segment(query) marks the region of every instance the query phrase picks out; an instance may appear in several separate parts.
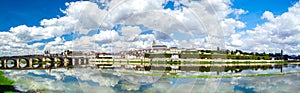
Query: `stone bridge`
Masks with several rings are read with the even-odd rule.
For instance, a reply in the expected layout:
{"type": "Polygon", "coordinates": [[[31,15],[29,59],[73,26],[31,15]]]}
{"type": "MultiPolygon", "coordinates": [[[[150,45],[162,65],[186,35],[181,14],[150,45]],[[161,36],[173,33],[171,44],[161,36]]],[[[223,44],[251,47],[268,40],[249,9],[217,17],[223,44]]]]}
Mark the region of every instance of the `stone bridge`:
{"type": "Polygon", "coordinates": [[[89,62],[89,58],[83,57],[73,57],[55,56],[51,56],[49,57],[41,55],[30,55],[26,56],[18,56],[4,57],[0,57],[0,69],[18,69],[22,70],[31,69],[50,69],[66,67],[82,65],[88,64],[89,62]]]}

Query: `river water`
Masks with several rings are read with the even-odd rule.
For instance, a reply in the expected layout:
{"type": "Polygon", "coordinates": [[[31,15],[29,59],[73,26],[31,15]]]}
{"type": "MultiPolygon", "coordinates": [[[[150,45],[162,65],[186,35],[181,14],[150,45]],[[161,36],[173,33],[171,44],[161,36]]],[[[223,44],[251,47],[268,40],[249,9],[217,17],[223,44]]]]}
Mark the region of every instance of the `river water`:
{"type": "Polygon", "coordinates": [[[67,69],[63,68],[47,70],[3,70],[8,78],[16,81],[14,86],[15,86],[17,90],[27,92],[37,91],[53,93],[109,93],[128,92],[133,93],[133,92],[156,93],[219,93],[230,93],[234,92],[239,93],[294,93],[300,91],[300,66],[290,64],[288,65],[279,65],[257,66],[242,66],[220,67],[208,67],[208,70],[201,67],[195,69],[195,67],[187,70],[182,67],[176,70],[154,69],[143,70],[134,68],[126,68],[118,67],[120,68],[100,69],[86,67],[67,69]]]}

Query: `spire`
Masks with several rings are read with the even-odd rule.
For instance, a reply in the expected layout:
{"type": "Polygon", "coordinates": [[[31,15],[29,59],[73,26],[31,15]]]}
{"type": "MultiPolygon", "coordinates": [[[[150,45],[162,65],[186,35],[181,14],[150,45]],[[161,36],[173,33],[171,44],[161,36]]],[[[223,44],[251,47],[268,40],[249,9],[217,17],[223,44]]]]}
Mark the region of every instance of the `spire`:
{"type": "Polygon", "coordinates": [[[156,43],[154,39],[152,45],[152,46],[156,45],[156,43]]]}

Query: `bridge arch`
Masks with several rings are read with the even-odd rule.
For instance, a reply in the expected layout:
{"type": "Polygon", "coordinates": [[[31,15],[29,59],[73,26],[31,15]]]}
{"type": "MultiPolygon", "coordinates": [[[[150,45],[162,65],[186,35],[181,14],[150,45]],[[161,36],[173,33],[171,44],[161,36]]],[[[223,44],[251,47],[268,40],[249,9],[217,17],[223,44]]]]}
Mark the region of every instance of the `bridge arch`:
{"type": "Polygon", "coordinates": [[[56,68],[73,66],[86,64],[88,63],[88,59],[84,57],[67,57],[57,56],[53,57],[37,56],[13,56],[11,57],[1,57],[0,60],[0,69],[43,69],[56,68]]]}
{"type": "Polygon", "coordinates": [[[13,68],[17,67],[17,59],[7,59],[6,62],[6,67],[10,69],[13,68]]]}
{"type": "Polygon", "coordinates": [[[53,66],[56,67],[63,67],[64,58],[60,57],[55,57],[51,60],[53,60],[53,66]]]}
{"type": "Polygon", "coordinates": [[[72,66],[73,64],[73,58],[65,58],[65,62],[67,65],[65,66],[72,66]]]}
{"type": "Polygon", "coordinates": [[[4,68],[4,60],[2,59],[0,59],[0,68],[4,68]]]}
{"type": "Polygon", "coordinates": [[[19,58],[21,59],[17,59],[19,60],[19,64],[18,64],[20,68],[24,68],[29,67],[29,59],[27,58],[19,58]]]}
{"type": "Polygon", "coordinates": [[[32,58],[32,65],[31,63],[32,68],[38,68],[42,67],[42,58],[32,58]]]}
{"type": "Polygon", "coordinates": [[[73,60],[71,61],[75,61],[71,63],[73,64],[72,65],[76,66],[74,65],[80,65],[81,58],[73,58],[73,60]]]}
{"type": "Polygon", "coordinates": [[[52,68],[53,67],[55,63],[53,62],[55,62],[55,58],[49,57],[45,57],[43,63],[44,66],[45,64],[45,68],[52,68]]]}

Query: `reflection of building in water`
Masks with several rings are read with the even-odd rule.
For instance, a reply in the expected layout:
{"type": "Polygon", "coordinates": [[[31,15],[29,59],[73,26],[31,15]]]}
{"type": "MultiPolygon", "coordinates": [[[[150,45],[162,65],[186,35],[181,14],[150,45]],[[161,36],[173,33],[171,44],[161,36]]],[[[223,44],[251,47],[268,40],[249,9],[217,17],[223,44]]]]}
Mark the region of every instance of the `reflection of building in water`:
{"type": "Polygon", "coordinates": [[[179,59],[179,55],[177,54],[172,54],[171,57],[171,59],[175,59],[175,60],[179,59]]]}
{"type": "MultiPolygon", "coordinates": [[[[155,71],[172,72],[188,72],[192,71],[203,72],[215,72],[219,73],[220,72],[224,72],[239,73],[245,70],[251,70],[255,71],[262,70],[269,70],[267,69],[273,70],[277,70],[281,72],[282,72],[283,67],[285,67],[288,65],[237,65],[225,64],[221,66],[222,65],[208,65],[206,64],[190,66],[192,65],[177,65],[159,64],[161,65],[155,64],[144,65],[136,64],[130,64],[128,65],[121,65],[121,68],[128,69],[123,71],[127,71],[129,70],[142,71],[155,71]]],[[[289,64],[291,65],[299,67],[299,65],[295,64],[289,64]]],[[[112,67],[108,67],[109,70],[112,67]]],[[[105,67],[101,69],[106,69],[105,67]]],[[[111,66],[115,66],[117,65],[113,65],[111,66]]]]}

